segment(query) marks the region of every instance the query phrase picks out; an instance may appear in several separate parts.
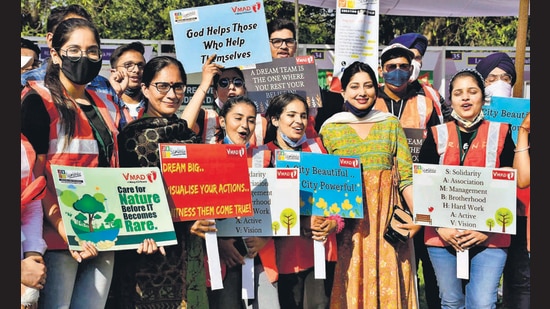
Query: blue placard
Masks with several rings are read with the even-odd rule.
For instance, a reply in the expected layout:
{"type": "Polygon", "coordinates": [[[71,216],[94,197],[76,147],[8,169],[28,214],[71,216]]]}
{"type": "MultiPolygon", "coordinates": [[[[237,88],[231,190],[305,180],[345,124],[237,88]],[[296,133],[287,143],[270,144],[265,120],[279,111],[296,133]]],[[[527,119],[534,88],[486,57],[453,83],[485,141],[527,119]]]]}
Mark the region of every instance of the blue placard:
{"type": "Polygon", "coordinates": [[[337,214],[346,218],[363,218],[364,214],[363,209],[362,176],[359,156],[340,156],[329,154],[281,150],[275,150],[276,168],[298,168],[300,173],[300,215],[317,215],[326,217],[337,214]]]}
{"type": "Polygon", "coordinates": [[[183,64],[187,73],[202,72],[202,66],[210,55],[216,54],[215,62],[228,67],[247,65],[272,61],[263,1],[253,0],[255,1],[242,1],[169,11],[177,57],[183,64]]]}
{"type": "Polygon", "coordinates": [[[482,109],[486,120],[508,123],[511,125],[512,137],[515,143],[517,142],[518,129],[526,115],[530,110],[530,99],[509,97],[502,97],[492,96],[490,104],[482,106],[482,109]]]}

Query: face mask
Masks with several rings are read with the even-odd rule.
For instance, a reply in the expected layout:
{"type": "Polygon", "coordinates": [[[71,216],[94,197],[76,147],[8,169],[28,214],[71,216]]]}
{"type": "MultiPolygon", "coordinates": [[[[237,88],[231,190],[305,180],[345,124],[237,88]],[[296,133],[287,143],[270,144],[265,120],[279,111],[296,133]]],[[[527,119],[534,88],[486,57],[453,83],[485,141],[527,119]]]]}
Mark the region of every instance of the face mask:
{"type": "MultiPolygon", "coordinates": [[[[229,138],[230,137],[226,135],[223,140],[223,144],[234,144],[234,142],[229,138]]],[[[248,150],[249,146],[249,143],[246,143],[245,145],[245,149],[246,147],[248,150]]]]}
{"type": "Polygon", "coordinates": [[[346,100],[344,103],[344,104],[349,112],[356,116],[356,117],[361,118],[365,117],[373,108],[374,106],[374,104],[373,104],[366,109],[364,110],[360,110],[355,107],[346,100]]]}
{"type": "Polygon", "coordinates": [[[417,80],[420,72],[421,67],[421,63],[416,60],[413,59],[411,64],[413,69],[413,70],[409,79],[410,82],[417,80]]]}
{"type": "Polygon", "coordinates": [[[141,87],[136,87],[138,88],[126,88],[123,93],[132,98],[139,94],[141,91],[141,87]]]}
{"type": "Polygon", "coordinates": [[[299,146],[304,143],[307,139],[306,135],[305,134],[297,141],[296,142],[291,140],[290,138],[283,133],[282,132],[280,133],[282,138],[291,148],[295,148],[299,146]]]}
{"type": "Polygon", "coordinates": [[[385,82],[386,83],[399,87],[408,82],[410,76],[410,72],[408,71],[404,71],[400,69],[395,69],[394,71],[388,72],[384,72],[383,75],[385,82]]]}
{"type": "Polygon", "coordinates": [[[512,85],[501,80],[498,80],[485,88],[486,100],[490,100],[490,97],[494,96],[505,97],[511,97],[512,95],[512,85]]]}
{"type": "Polygon", "coordinates": [[[62,61],[62,65],[61,70],[69,80],[76,84],[83,85],[87,84],[91,81],[97,76],[101,69],[102,63],[101,61],[95,62],[90,61],[87,57],[81,57],[78,61],[74,62],[67,57],[61,56],[62,61]]]}
{"type": "Polygon", "coordinates": [[[476,118],[471,121],[469,120],[467,120],[461,117],[453,110],[450,116],[462,124],[464,128],[468,129],[474,126],[484,119],[484,114],[482,110],[480,112],[476,118]]]}

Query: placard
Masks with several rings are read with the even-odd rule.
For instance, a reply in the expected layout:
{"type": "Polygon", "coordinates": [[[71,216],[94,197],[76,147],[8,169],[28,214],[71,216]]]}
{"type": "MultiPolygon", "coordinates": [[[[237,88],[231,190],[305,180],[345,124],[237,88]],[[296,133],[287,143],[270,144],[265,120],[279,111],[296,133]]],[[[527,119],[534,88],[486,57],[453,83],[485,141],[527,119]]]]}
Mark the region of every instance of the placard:
{"type": "Polygon", "coordinates": [[[245,80],[247,91],[247,96],[255,102],[258,109],[258,113],[264,114],[266,112],[269,100],[279,94],[289,92],[297,94],[305,98],[309,107],[322,107],[317,69],[314,56],[308,55],[286,58],[276,58],[271,62],[241,67],[245,80]]]}
{"type": "Polygon", "coordinates": [[[405,133],[411,154],[413,163],[419,163],[419,155],[421,147],[426,137],[427,133],[427,129],[407,128],[403,128],[405,133]]]}
{"type": "Polygon", "coordinates": [[[514,142],[517,143],[517,138],[519,127],[527,114],[530,110],[530,99],[509,97],[503,97],[493,96],[491,99],[490,104],[483,105],[482,108],[486,120],[508,123],[510,124],[512,135],[514,142]]]}
{"type": "Polygon", "coordinates": [[[177,245],[177,241],[166,194],[159,169],[155,167],[121,168],[82,167],[72,166],[52,165],[52,174],[62,218],[68,238],[69,250],[81,250],[80,241],[93,242],[99,251],[105,251],[137,249],[144,239],[151,238],[160,246],[177,245]]]}
{"type": "Polygon", "coordinates": [[[517,182],[515,169],[422,164],[413,163],[413,172],[414,218],[416,224],[428,226],[449,227],[497,233],[510,234],[516,234],[516,188],[517,182]]]}
{"type": "Polygon", "coordinates": [[[300,212],[300,176],[297,168],[249,168],[252,197],[252,204],[254,213],[254,217],[233,218],[221,220],[216,220],[217,236],[300,236],[300,222],[299,218],[300,212]]]}
{"type": "Polygon", "coordinates": [[[252,216],[253,214],[246,149],[244,145],[226,144],[191,144],[159,143],[161,170],[167,188],[167,192],[172,199],[174,205],[171,209],[172,218],[175,222],[202,219],[208,219],[252,216]]]}
{"type": "Polygon", "coordinates": [[[328,154],[283,150],[275,150],[277,168],[298,168],[300,173],[300,215],[309,215],[328,216],[337,214],[345,218],[363,218],[362,177],[360,159],[356,156],[340,156],[328,154]]]}
{"type": "Polygon", "coordinates": [[[272,61],[263,0],[253,0],[251,1],[242,1],[176,10],[170,11],[170,17],[177,57],[183,64],[187,73],[194,73],[201,72],[203,65],[211,54],[216,54],[214,62],[227,67],[234,67],[272,61]]]}

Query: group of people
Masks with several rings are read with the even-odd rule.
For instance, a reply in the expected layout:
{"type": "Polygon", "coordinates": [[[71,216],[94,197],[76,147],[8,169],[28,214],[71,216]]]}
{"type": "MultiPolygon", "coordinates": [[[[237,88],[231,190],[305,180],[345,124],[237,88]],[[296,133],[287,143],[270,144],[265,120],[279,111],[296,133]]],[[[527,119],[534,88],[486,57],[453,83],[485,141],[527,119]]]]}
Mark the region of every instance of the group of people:
{"type": "MultiPolygon", "coordinates": [[[[29,308],[275,308],[418,308],[417,265],[422,260],[429,308],[496,308],[499,281],[504,272],[505,296],[512,303],[516,294],[527,296],[527,304],[515,308],[529,308],[529,276],[528,207],[520,214],[525,217],[524,233],[515,235],[513,261],[509,235],[441,227],[422,227],[413,223],[400,226],[409,232],[409,241],[393,245],[383,238],[390,207],[391,171],[394,159],[398,162],[399,190],[406,207],[413,211],[412,158],[404,128],[426,129],[427,134],[419,155],[420,163],[489,167],[512,167],[518,169],[518,187],[529,187],[529,116],[522,122],[516,146],[509,125],[486,120],[481,110],[492,83],[508,82],[511,90],[516,76],[505,58],[486,58],[474,69],[461,70],[450,78],[448,104],[431,85],[417,80],[428,40],[420,34],[407,34],[397,37],[381,52],[379,69],[357,60],[346,67],[340,79],[342,90],[335,99],[337,110],[318,119],[318,109],[309,107],[304,97],[290,92],[272,97],[265,114],[259,114],[255,104],[247,96],[246,82],[239,67],[226,67],[213,62],[214,54],[203,64],[201,82],[188,104],[179,115],[187,85],[187,75],[181,62],[170,56],[157,56],[145,61],[143,44],[135,42],[119,46],[111,57],[111,73],[107,79],[99,75],[102,57],[100,36],[88,13],[79,4],[53,8],[47,22],[47,42],[51,55],[42,65],[21,74],[22,238],[21,304],[29,308]],[[361,162],[365,218],[353,219],[336,216],[300,216],[301,236],[282,237],[217,237],[224,289],[212,290],[204,239],[206,233],[216,232],[215,220],[174,222],[178,245],[163,247],[146,238],[137,250],[101,251],[91,242],[80,242],[81,250],[70,250],[50,170],[52,164],[92,167],[159,167],[158,143],[240,144],[247,148],[249,167],[276,167],[275,153],[279,149],[359,157],[361,162]],[[241,267],[247,257],[254,260],[255,298],[246,300],[241,297],[241,267]],[[456,277],[456,252],[466,249],[471,251],[470,279],[466,282],[456,277]],[[314,241],[325,245],[326,279],[314,278],[314,241]],[[215,97],[213,109],[202,106],[211,86],[215,97]],[[237,246],[244,243],[247,252],[243,255],[237,246]],[[384,81],[379,85],[375,69],[384,81]]],[[[267,25],[272,58],[294,57],[297,49],[296,28],[292,21],[276,19],[267,25]]]]}

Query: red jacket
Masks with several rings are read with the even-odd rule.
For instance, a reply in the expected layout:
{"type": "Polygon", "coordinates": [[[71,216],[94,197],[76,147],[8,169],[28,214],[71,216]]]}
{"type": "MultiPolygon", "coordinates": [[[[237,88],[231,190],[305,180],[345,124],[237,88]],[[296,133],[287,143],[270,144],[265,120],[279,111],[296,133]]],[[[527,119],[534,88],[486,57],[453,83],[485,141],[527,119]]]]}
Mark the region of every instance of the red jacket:
{"type": "MultiPolygon", "coordinates": [[[[98,156],[99,152],[97,142],[94,136],[94,133],[88,119],[83,111],[77,107],[76,112],[76,122],[74,135],[70,144],[65,148],[65,141],[59,125],[60,115],[52,99],[49,89],[44,86],[43,81],[28,81],[31,88],[25,87],[21,93],[21,99],[32,88],[41,96],[50,118],[49,146],[46,163],[47,182],[48,188],[51,192],[55,192],[52,175],[51,164],[70,166],[95,167],[98,166],[98,156]]],[[[120,119],[120,115],[118,107],[111,101],[104,101],[97,95],[95,91],[87,89],[87,91],[91,96],[112,135],[114,144],[113,152],[110,161],[111,167],[119,167],[117,139],[118,131],[117,126],[120,119]]],[[[57,230],[49,224],[44,224],[44,238],[46,241],[49,249],[68,249],[68,246],[57,232],[57,230]]]]}
{"type": "MultiPolygon", "coordinates": [[[[496,122],[483,121],[480,125],[475,136],[470,145],[463,161],[463,166],[494,167],[500,167],[499,157],[503,149],[508,129],[508,124],[496,122]]],[[[447,123],[431,127],[433,133],[435,142],[437,146],[437,150],[440,155],[440,164],[460,166],[461,146],[455,122],[447,122],[447,123]]],[[[484,246],[493,247],[508,247],[510,244],[510,234],[493,233],[487,232],[488,238],[484,243],[484,246]]],[[[426,226],[424,238],[426,245],[442,247],[447,244],[438,234],[433,227],[426,226]]]]}

